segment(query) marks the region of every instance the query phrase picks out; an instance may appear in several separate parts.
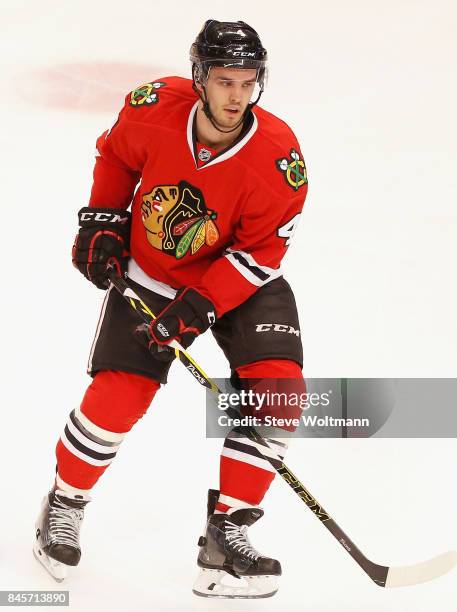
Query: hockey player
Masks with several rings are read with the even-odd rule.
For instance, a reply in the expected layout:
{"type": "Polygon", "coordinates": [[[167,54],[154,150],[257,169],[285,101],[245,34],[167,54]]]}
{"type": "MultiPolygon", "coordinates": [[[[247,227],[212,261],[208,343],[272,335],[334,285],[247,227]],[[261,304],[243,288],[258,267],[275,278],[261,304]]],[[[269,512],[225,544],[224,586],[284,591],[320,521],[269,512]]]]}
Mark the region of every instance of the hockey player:
{"type": "MultiPolygon", "coordinates": [[[[87,366],[93,379],[79,407],[72,411],[56,447],[57,473],[53,487],[45,499],[36,526],[35,554],[56,579],[63,580],[66,566],[78,564],[81,555],[79,530],[92,488],[114,458],[124,437],[147,409],[161,384],[165,385],[173,354],[167,346],[174,339],[186,347],[209,328],[228,359],[233,376],[242,384],[251,380],[294,379],[302,384],[302,351],[296,307],[291,288],[283,277],[280,264],[295,231],[307,192],[306,169],[298,143],[288,125],[256,105],[265,87],[267,54],[255,30],[243,22],[231,23],[208,20],[191,46],[192,80],[169,76],[140,86],[129,94],[114,126],[98,139],[94,179],[89,205],[79,210],[79,230],[73,249],[73,263],[90,282],[107,291],[87,366]],[[158,316],[150,326],[139,326],[137,315],[108,282],[109,268],[127,276],[133,288],[158,316]]],[[[273,468],[260,454],[255,443],[233,430],[224,442],[220,462],[220,488],[209,492],[207,526],[199,541],[198,564],[201,570],[193,591],[203,596],[264,597],[276,593],[280,562],[257,553],[248,540],[247,528],[264,514],[259,505],[274,477],[273,468]],[[222,579],[228,574],[242,579],[238,588],[224,586],[222,579]]],[[[268,440],[275,452],[283,457],[287,445],[280,438],[268,440]]]]}

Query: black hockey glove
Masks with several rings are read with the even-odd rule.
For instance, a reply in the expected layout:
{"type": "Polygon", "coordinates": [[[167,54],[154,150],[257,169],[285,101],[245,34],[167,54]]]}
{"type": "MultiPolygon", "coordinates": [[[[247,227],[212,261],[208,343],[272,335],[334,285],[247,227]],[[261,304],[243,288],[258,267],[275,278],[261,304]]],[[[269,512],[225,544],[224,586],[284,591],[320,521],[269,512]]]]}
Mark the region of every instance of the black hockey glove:
{"type": "Polygon", "coordinates": [[[196,290],[192,288],[183,288],[178,291],[174,300],[159,314],[155,320],[148,325],[144,324],[137,327],[135,333],[138,340],[147,346],[151,353],[157,358],[164,362],[173,358],[174,351],[172,347],[168,347],[169,343],[174,340],[186,348],[194,341],[196,337],[204,332],[216,322],[216,311],[213,303],[196,290]]]}
{"type": "Polygon", "coordinates": [[[72,258],[73,264],[83,275],[100,289],[106,289],[109,284],[107,266],[114,267],[119,276],[125,276],[129,254],[129,248],[131,217],[131,213],[122,209],[83,207],[78,214],[80,229],[75,239],[72,251],[72,258]]]}

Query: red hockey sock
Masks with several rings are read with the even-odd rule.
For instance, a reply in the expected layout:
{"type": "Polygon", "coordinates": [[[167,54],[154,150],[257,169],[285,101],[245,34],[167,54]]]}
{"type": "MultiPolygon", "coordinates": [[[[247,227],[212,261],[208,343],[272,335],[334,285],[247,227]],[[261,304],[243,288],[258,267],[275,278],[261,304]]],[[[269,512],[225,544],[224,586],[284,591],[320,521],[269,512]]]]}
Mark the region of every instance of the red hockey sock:
{"type": "MultiPolygon", "coordinates": [[[[262,458],[256,448],[256,443],[241,434],[232,431],[225,440],[220,461],[220,493],[219,500],[216,506],[216,511],[225,512],[232,507],[247,505],[259,505],[273,480],[276,472],[269,462],[262,458]]],[[[263,360],[237,368],[237,373],[241,379],[293,379],[294,390],[299,393],[304,393],[306,389],[300,366],[296,363],[288,360],[263,360]]],[[[287,449],[287,439],[277,437],[269,439],[268,443],[282,459],[287,449]]],[[[289,415],[299,416],[301,409],[294,407],[289,410],[289,415]]],[[[289,431],[294,429],[289,427],[289,431]]]]}
{"type": "Polygon", "coordinates": [[[99,371],[86,391],[81,407],[71,412],[64,431],[56,446],[57,468],[56,486],[64,490],[77,489],[86,491],[92,488],[114,458],[124,436],[145,413],[160,386],[158,382],[144,376],[118,371],[99,371]]]}

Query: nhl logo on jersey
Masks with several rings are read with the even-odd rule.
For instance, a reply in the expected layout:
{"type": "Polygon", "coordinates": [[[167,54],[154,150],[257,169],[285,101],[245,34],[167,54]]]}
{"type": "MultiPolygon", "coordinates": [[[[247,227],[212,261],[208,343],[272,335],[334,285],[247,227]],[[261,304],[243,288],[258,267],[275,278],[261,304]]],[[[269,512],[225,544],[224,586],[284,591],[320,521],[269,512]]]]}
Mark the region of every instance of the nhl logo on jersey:
{"type": "Polygon", "coordinates": [[[210,158],[211,156],[211,152],[204,148],[202,148],[198,154],[198,158],[203,162],[207,162],[210,158]]]}
{"type": "Polygon", "coordinates": [[[144,84],[133,90],[130,95],[130,105],[136,107],[146,105],[156,104],[159,100],[158,90],[162,87],[166,86],[166,82],[153,82],[151,83],[144,84]]]}
{"type": "Polygon", "coordinates": [[[282,158],[276,161],[277,168],[283,175],[288,185],[295,190],[297,190],[308,182],[305,164],[304,163],[299,154],[295,149],[290,149],[290,159],[282,158]]]}
{"type": "Polygon", "coordinates": [[[217,212],[207,209],[201,190],[184,181],[180,181],[177,185],[158,185],[143,195],[141,208],[143,224],[146,230],[147,239],[150,245],[180,260],[189,252],[192,256],[205,245],[209,247],[213,246],[219,238],[219,230],[214,222],[217,217],[217,212]]]}

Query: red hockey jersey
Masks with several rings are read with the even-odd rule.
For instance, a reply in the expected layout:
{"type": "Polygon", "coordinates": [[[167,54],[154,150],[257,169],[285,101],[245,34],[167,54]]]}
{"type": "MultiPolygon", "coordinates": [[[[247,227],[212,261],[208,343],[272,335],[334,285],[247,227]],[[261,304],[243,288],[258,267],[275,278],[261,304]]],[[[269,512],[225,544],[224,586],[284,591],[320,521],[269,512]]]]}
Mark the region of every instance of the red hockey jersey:
{"type": "Polygon", "coordinates": [[[134,260],[152,278],[173,287],[193,286],[213,301],[219,316],[243,302],[260,287],[282,274],[280,264],[297,225],[307,192],[306,168],[295,136],[285,123],[259,107],[255,107],[253,121],[249,130],[229,148],[217,153],[195,141],[195,117],[199,100],[189,79],[170,77],[142,85],[129,94],[116,124],[97,140],[97,154],[90,206],[127,208],[132,202],[131,254],[134,260]]]}

